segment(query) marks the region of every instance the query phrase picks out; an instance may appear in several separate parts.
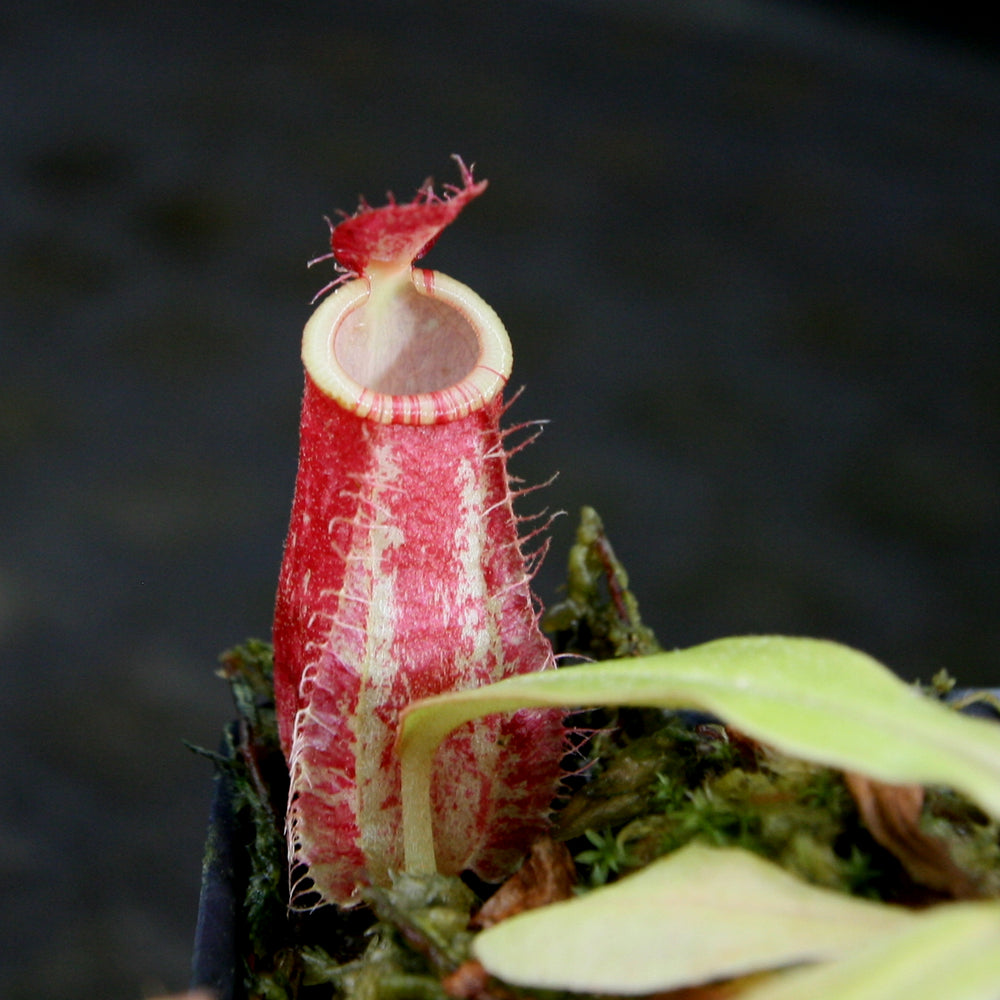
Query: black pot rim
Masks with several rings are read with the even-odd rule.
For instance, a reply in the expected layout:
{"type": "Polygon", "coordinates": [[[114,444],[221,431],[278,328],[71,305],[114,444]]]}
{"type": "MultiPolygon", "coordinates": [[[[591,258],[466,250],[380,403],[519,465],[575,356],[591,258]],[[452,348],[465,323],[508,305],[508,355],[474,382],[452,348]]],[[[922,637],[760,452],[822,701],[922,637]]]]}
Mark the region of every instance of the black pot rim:
{"type": "MultiPolygon", "coordinates": [[[[218,1000],[242,1000],[244,995],[238,945],[239,910],[238,903],[243,897],[242,887],[238,886],[236,850],[238,839],[238,826],[234,804],[234,781],[228,769],[217,766],[202,868],[202,877],[192,963],[191,989],[210,989],[218,1000]]],[[[232,722],[228,729],[229,739],[223,738],[220,754],[227,757],[235,740],[238,723],[232,722]]]]}

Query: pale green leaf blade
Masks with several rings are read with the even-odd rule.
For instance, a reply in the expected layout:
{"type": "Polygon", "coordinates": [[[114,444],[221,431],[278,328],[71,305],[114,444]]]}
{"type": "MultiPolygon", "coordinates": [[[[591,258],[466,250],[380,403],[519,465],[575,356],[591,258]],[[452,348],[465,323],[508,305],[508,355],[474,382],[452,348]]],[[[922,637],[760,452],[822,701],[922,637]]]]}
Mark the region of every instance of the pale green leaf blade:
{"type": "Polygon", "coordinates": [[[996,1000],[1000,994],[1000,902],[985,902],[942,904],[922,913],[900,931],[874,939],[868,946],[839,961],[784,973],[740,995],[740,1000],[924,1000],[996,1000]]]}
{"type": "Polygon", "coordinates": [[[874,938],[903,929],[916,919],[911,911],[809,885],[762,858],[738,848],[718,849],[692,844],[615,883],[574,899],[520,914],[478,934],[473,945],[474,954],[488,972],[515,985],[533,988],[640,995],[806,962],[833,959],[853,951],[874,938]]]}
{"type": "Polygon", "coordinates": [[[715,714],[752,737],[805,760],[862,773],[889,783],[944,784],[967,794],[995,816],[1000,816],[1000,728],[988,721],[965,717],[924,696],[869,656],[839,644],[815,639],[764,636],[723,639],[688,649],[633,659],[603,662],[514,677],[481,688],[449,693],[412,704],[404,714],[399,743],[403,772],[404,822],[407,868],[434,871],[430,846],[429,782],[434,749],[453,728],[481,715],[530,707],[620,705],[700,708],[715,714]]]}

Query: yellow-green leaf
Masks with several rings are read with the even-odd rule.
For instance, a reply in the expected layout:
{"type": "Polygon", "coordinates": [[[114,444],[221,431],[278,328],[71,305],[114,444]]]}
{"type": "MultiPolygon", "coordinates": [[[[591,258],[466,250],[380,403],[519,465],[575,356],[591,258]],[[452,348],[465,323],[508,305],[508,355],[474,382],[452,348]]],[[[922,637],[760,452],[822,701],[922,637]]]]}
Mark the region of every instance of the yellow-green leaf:
{"type": "MultiPolygon", "coordinates": [[[[523,987],[635,995],[678,988],[800,963],[834,959],[850,953],[876,937],[906,929],[916,918],[911,911],[811,886],[752,853],[736,848],[718,849],[692,844],[613,884],[570,900],[517,915],[476,936],[472,951],[489,973],[523,987]]],[[[815,1000],[815,994],[807,992],[798,996],[815,1000]]]]}
{"type": "Polygon", "coordinates": [[[997,1000],[1000,994],[1000,902],[984,902],[943,904],[924,911],[897,932],[881,935],[843,960],[781,974],[740,996],[740,1000],[925,1000],[997,1000]]]}
{"type": "Polygon", "coordinates": [[[869,656],[836,643],[811,639],[766,636],[722,639],[687,649],[633,659],[609,661],[514,677],[480,688],[450,693],[414,703],[405,711],[397,748],[402,758],[406,868],[418,872],[434,871],[429,786],[434,749],[452,729],[480,715],[531,707],[620,705],[700,708],[713,713],[747,734],[795,757],[838,768],[856,771],[890,783],[946,784],[970,796],[994,816],[1000,816],[1000,728],[991,722],[965,717],[926,697],[869,656]]]}

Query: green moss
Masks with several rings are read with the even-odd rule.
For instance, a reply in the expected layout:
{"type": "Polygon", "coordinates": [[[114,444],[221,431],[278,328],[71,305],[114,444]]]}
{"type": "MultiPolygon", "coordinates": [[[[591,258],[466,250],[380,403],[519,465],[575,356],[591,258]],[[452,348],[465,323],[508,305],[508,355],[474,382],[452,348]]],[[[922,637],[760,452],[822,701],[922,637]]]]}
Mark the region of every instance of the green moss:
{"type": "MultiPolygon", "coordinates": [[[[845,834],[859,834],[857,815],[850,796],[836,771],[806,765],[747,744],[735,745],[724,728],[709,724],[692,727],[684,715],[673,715],[657,733],[626,743],[602,764],[601,773],[572,797],[560,815],[562,834],[584,849],[575,853],[590,884],[601,884],[611,872],[620,873],[643,865],[696,839],[716,846],[741,846],[776,861],[810,882],[853,892],[860,862],[850,854],[856,843],[847,844],[845,834]],[[597,836],[606,853],[614,843],[619,864],[611,866],[593,845],[597,836]]],[[[865,845],[865,872],[878,848],[869,840],[865,845]]]]}
{"type": "MultiPolygon", "coordinates": [[[[913,882],[893,855],[874,840],[863,825],[856,806],[839,772],[793,759],[728,734],[722,727],[689,725],[683,714],[670,716],[659,732],[625,743],[598,764],[599,774],[573,795],[559,815],[560,832],[569,842],[586,884],[596,886],[696,840],[718,847],[738,846],[758,853],[808,882],[852,894],[896,902],[929,903],[937,898],[931,890],[913,882]]],[[[1000,825],[953,791],[929,789],[922,816],[923,830],[944,840],[955,862],[968,873],[984,896],[1000,896],[1000,825]]]]}

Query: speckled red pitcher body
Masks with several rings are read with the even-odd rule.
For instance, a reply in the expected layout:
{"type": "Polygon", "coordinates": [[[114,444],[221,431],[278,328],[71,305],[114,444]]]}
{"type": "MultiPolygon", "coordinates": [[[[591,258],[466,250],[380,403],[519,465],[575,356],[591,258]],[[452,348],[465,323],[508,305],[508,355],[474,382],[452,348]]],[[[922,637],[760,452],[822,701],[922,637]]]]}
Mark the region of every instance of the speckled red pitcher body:
{"type": "MultiPolygon", "coordinates": [[[[399,712],[414,699],[554,666],[551,648],[540,629],[509,479],[501,420],[512,355],[505,330],[491,308],[465,286],[434,272],[411,268],[409,258],[386,265],[362,261],[365,272],[325,298],[306,326],[303,345],[306,380],[301,417],[299,467],[274,621],[276,696],[281,739],[292,777],[287,819],[292,905],[351,904],[364,884],[384,884],[403,866],[399,769],[393,748],[399,712]]],[[[495,717],[464,727],[443,745],[436,759],[433,794],[438,869],[447,875],[469,869],[492,881],[512,870],[545,822],[560,776],[564,737],[561,715],[545,710],[495,717]]],[[[439,200],[427,193],[409,206],[390,205],[396,227],[403,209],[453,206],[445,226],[471,196],[439,200]]],[[[378,211],[367,209],[357,216],[371,232],[378,211]]],[[[466,192],[482,190],[465,170],[466,192]]]]}

